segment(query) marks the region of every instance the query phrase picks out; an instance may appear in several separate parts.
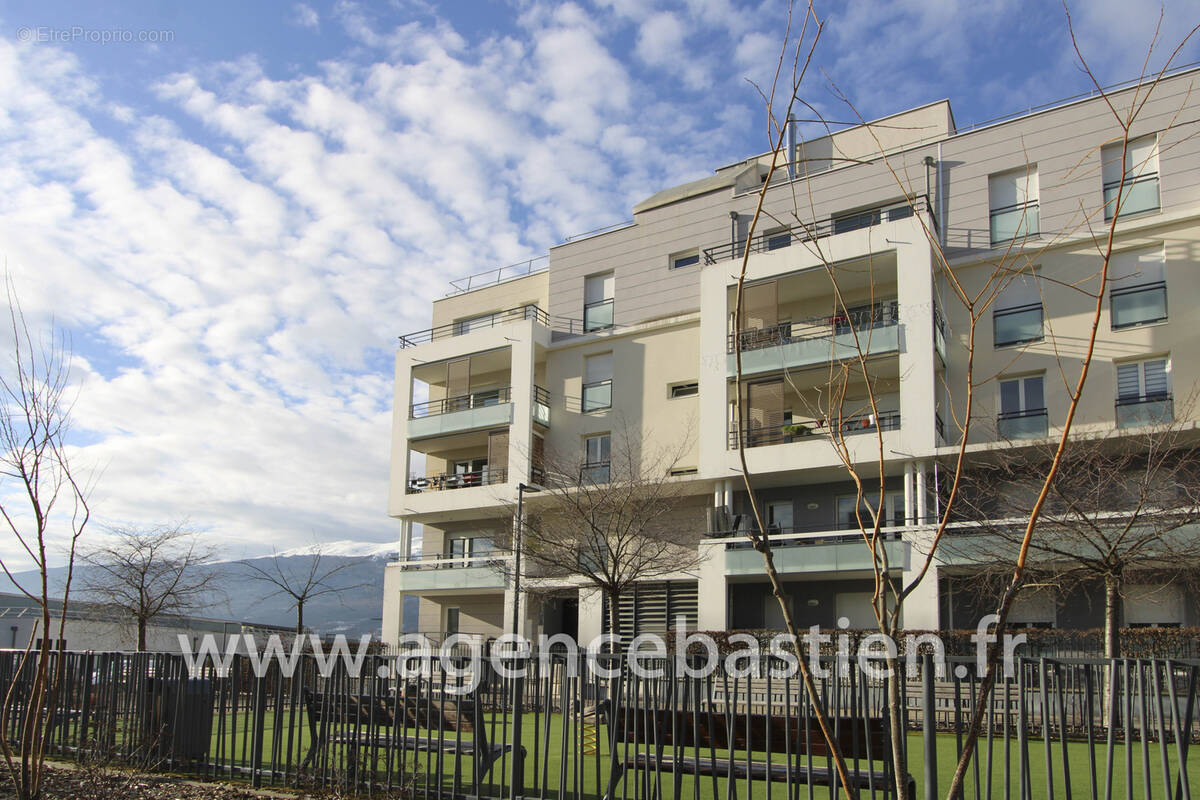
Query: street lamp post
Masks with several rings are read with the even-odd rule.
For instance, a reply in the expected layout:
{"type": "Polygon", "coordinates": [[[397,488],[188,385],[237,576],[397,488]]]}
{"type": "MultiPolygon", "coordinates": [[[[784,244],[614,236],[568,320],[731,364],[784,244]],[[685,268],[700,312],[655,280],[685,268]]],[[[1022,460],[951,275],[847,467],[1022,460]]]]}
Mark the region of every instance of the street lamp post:
{"type": "Polygon", "coordinates": [[[541,488],[536,486],[520,483],[517,488],[518,492],[517,517],[514,528],[513,547],[514,553],[512,631],[514,635],[519,633],[521,562],[523,539],[523,496],[526,491],[535,492],[541,488]]]}

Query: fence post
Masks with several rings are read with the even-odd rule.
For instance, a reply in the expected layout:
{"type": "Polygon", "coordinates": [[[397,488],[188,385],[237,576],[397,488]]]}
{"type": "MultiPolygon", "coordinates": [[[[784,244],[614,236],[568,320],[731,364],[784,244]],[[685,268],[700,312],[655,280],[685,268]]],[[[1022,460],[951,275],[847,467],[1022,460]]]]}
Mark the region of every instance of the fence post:
{"type": "Polygon", "coordinates": [[[513,701],[512,710],[513,716],[512,733],[513,741],[512,754],[513,758],[512,764],[510,799],[514,800],[524,795],[523,774],[523,765],[522,730],[523,700],[525,677],[521,675],[513,678],[513,701]]]}
{"type": "Polygon", "coordinates": [[[266,674],[254,674],[255,685],[254,694],[254,711],[251,756],[251,765],[252,787],[257,789],[262,787],[262,755],[264,740],[266,704],[266,674]]]}
{"type": "Polygon", "coordinates": [[[922,717],[924,758],[925,800],[938,800],[937,750],[935,708],[936,710],[935,680],[933,654],[928,652],[923,655],[922,670],[922,717]]]}

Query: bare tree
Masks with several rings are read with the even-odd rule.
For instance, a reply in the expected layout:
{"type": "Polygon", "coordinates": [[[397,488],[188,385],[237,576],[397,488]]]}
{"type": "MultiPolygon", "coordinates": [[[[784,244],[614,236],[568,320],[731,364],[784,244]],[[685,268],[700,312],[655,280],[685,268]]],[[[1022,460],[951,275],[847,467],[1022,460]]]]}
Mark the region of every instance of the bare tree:
{"type": "Polygon", "coordinates": [[[544,463],[544,486],[531,503],[521,531],[522,555],[534,570],[554,578],[573,577],[600,590],[607,602],[610,632],[620,635],[619,607],[621,598],[638,582],[693,571],[700,562],[696,532],[700,525],[679,524],[682,516],[694,509],[699,524],[701,509],[690,501],[682,484],[669,474],[690,444],[687,440],[667,450],[644,451],[639,444],[642,438],[627,429],[617,432],[609,442],[609,451],[576,458],[547,454],[544,463]]]}
{"type": "MultiPolygon", "coordinates": [[[[1137,434],[1115,430],[1101,436],[1073,440],[1051,482],[1038,535],[1030,543],[1036,566],[1029,571],[1031,583],[1055,587],[1059,593],[1104,586],[1105,657],[1120,657],[1120,605],[1128,580],[1183,580],[1200,568],[1200,540],[1181,529],[1200,520],[1200,447],[1192,433],[1176,422],[1151,425],[1137,434]]],[[[1028,518],[1054,447],[1039,441],[1025,447],[1000,450],[977,462],[966,475],[959,515],[977,525],[977,535],[952,537],[948,547],[962,558],[979,564],[980,576],[1009,574],[1023,530],[1018,521],[1028,518]]],[[[987,597],[989,583],[976,581],[980,591],[987,597]]]]}
{"type": "Polygon", "coordinates": [[[349,584],[333,582],[334,577],[345,570],[363,562],[362,558],[343,560],[331,565],[327,562],[322,565],[327,555],[325,545],[318,543],[310,548],[306,565],[298,556],[282,557],[274,551],[268,567],[261,566],[253,561],[242,562],[250,580],[265,584],[269,588],[262,600],[282,595],[289,597],[296,614],[296,636],[303,635],[305,606],[311,601],[324,596],[335,595],[369,586],[368,582],[349,584]]]}
{"type": "Polygon", "coordinates": [[[149,624],[160,615],[178,615],[192,613],[205,607],[220,594],[217,573],[210,567],[218,551],[201,543],[196,532],[184,521],[147,527],[129,525],[106,528],[111,543],[88,551],[80,557],[90,568],[82,580],[87,593],[97,601],[110,604],[133,620],[137,633],[137,650],[144,651],[147,645],[146,635],[149,624]]]}
{"type": "MultiPolygon", "coordinates": [[[[1019,232],[1025,228],[1024,210],[1016,234],[981,272],[956,270],[944,252],[945,231],[940,231],[915,177],[888,152],[874,127],[859,116],[848,99],[834,88],[878,150],[865,159],[838,158],[839,163],[876,163],[889,174],[924,233],[933,255],[936,301],[962,307],[968,320],[953,332],[956,345],[965,349],[965,365],[956,371],[955,384],[942,387],[957,404],[946,407],[958,432],[945,438],[957,446],[948,477],[949,490],[941,505],[933,534],[914,578],[904,585],[892,580],[884,541],[885,453],[881,410],[871,350],[872,321],[859,322],[843,291],[839,266],[824,250],[810,181],[786,183],[774,179],[794,157],[782,147],[793,107],[804,106],[825,125],[815,108],[798,96],[821,29],[810,3],[799,41],[792,43],[789,25],[774,82],[762,95],[767,111],[769,149],[762,184],[747,232],[738,236],[740,267],[732,318],[740,329],[756,327],[744,324],[747,267],[759,224],[786,227],[790,244],[804,246],[825,268],[833,298],[832,317],[844,321],[830,332],[830,367],[820,395],[811,405],[813,419],[820,422],[857,491],[857,526],[871,555],[875,580],[873,609],[881,633],[893,637],[899,628],[904,601],[918,588],[934,563],[953,516],[968,455],[967,447],[978,389],[997,376],[978,376],[975,369],[976,330],[1007,286],[1035,275],[1034,266],[1048,249],[1074,238],[1094,246],[1097,267],[1093,277],[1066,285],[1092,301],[1089,333],[1067,358],[1050,337],[1069,404],[1060,437],[1035,478],[1040,487],[1021,525],[1010,576],[999,602],[997,638],[1002,641],[1008,610],[1026,575],[1032,543],[1047,494],[1062,465],[1080,399],[1089,373],[1106,292],[1116,230],[1127,200],[1131,130],[1178,48],[1159,72],[1145,74],[1120,107],[1097,83],[1096,89],[1107,104],[1119,133],[1111,143],[1120,146],[1122,173],[1116,198],[1102,206],[1078,209],[1073,224],[1037,241],[1019,232]],[[866,420],[874,430],[874,457],[863,457],[866,448],[847,442],[845,422],[866,420]],[[787,61],[791,61],[790,96],[782,113],[774,100],[787,61]],[[779,201],[791,192],[792,208],[783,212],[779,201]],[[804,33],[810,20],[816,34],[806,41],[804,33]]],[[[745,486],[756,526],[748,535],[764,558],[764,565],[790,634],[796,636],[788,599],[775,569],[770,539],[745,453],[755,422],[753,410],[748,410],[742,359],[743,332],[739,329],[735,338],[737,440],[745,486]]],[[[994,683],[998,652],[993,649],[950,795],[957,795],[979,731],[981,714],[994,683]]],[[[905,754],[899,736],[893,738],[893,754],[898,796],[904,797],[905,754]]],[[[893,730],[901,730],[902,710],[897,680],[890,682],[889,714],[893,730]]],[[[845,767],[825,729],[823,710],[815,709],[843,780],[845,767]]],[[[871,309],[878,305],[874,275],[869,282],[871,309]]],[[[792,424],[793,432],[810,435],[813,426],[792,424]]],[[[803,672],[805,685],[815,697],[810,676],[803,672]]],[[[899,662],[893,657],[887,665],[895,671],[899,662]]],[[[803,170],[803,148],[797,168],[803,170]]],[[[828,153],[817,159],[830,163],[828,153]]],[[[1068,173],[1066,181],[1082,177],[1068,173]]]]}
{"type": "Polygon", "coordinates": [[[12,338],[9,368],[0,379],[0,478],[6,484],[0,494],[0,514],[20,553],[35,565],[38,577],[32,585],[15,581],[10,560],[0,558],[0,568],[25,596],[35,603],[40,615],[19,665],[7,689],[0,715],[0,743],[18,799],[33,800],[40,795],[46,748],[53,730],[52,721],[64,676],[65,658],[54,658],[54,644],[64,640],[77,545],[89,520],[88,488],[68,458],[66,439],[71,418],[70,381],[71,350],[67,339],[53,332],[46,340],[36,340],[31,334],[10,281],[8,285],[9,327],[12,338]],[[58,549],[52,538],[65,541],[67,571],[58,619],[54,620],[48,575],[50,549],[58,549]],[[9,737],[11,709],[23,708],[15,741],[9,737]]]}

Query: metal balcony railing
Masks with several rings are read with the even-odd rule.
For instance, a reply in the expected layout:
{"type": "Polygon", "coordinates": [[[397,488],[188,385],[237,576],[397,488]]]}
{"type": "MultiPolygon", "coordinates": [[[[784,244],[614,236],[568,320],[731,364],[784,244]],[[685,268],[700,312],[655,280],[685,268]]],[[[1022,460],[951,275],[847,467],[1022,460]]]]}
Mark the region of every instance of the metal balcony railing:
{"type": "MultiPolygon", "coordinates": [[[[712,264],[724,260],[741,257],[744,248],[748,247],[751,253],[759,253],[777,250],[798,243],[810,242],[833,235],[867,227],[872,227],[901,217],[897,215],[884,220],[878,212],[866,212],[855,216],[824,219],[807,224],[801,223],[781,230],[776,229],[753,236],[748,243],[744,240],[717,245],[703,249],[704,264],[712,264]]],[[[928,197],[918,196],[911,205],[911,210],[927,212],[931,209],[928,197]]]]}
{"type": "Polygon", "coordinates": [[[589,383],[584,383],[582,387],[581,409],[584,413],[612,408],[612,379],[607,379],[589,383]]]}
{"type": "Polygon", "coordinates": [[[502,387],[470,393],[470,394],[413,404],[410,407],[410,419],[421,418],[511,402],[511,387],[502,387]]]}
{"type": "MultiPolygon", "coordinates": [[[[775,427],[750,427],[744,432],[745,446],[750,447],[797,442],[816,437],[827,437],[831,435],[830,424],[837,426],[838,435],[847,436],[884,431],[899,430],[901,422],[900,412],[882,412],[876,417],[869,414],[859,414],[845,417],[839,422],[835,420],[828,422],[817,420],[804,423],[791,423],[775,427]]],[[[735,424],[729,431],[729,449],[736,449],[740,442],[739,432],[735,424]]]]}
{"type": "Polygon", "coordinates": [[[448,473],[410,478],[408,482],[408,494],[467,488],[504,483],[507,479],[507,468],[497,467],[486,467],[482,470],[459,473],[448,473]]]}
{"type": "Polygon", "coordinates": [[[892,299],[850,308],[843,313],[786,322],[765,328],[741,330],[727,335],[727,353],[733,354],[736,346],[746,352],[798,342],[825,339],[853,331],[861,331],[898,325],[898,300],[892,299]]]}
{"type": "Polygon", "coordinates": [[[423,553],[413,554],[399,562],[403,571],[415,570],[423,570],[458,569],[472,567],[489,566],[506,560],[512,555],[507,551],[497,550],[491,553],[473,554],[465,555],[461,553],[423,553]]]}
{"type": "Polygon", "coordinates": [[[511,322],[525,320],[533,320],[549,328],[550,323],[548,314],[535,304],[526,305],[481,316],[445,324],[399,337],[400,348],[407,348],[434,341],[449,338],[511,322]]]}
{"type": "Polygon", "coordinates": [[[1039,341],[1044,338],[1043,307],[1040,302],[1011,308],[1000,309],[993,312],[993,325],[994,331],[993,344],[997,347],[1018,345],[1039,341]]]}
{"type": "Polygon", "coordinates": [[[1105,219],[1111,219],[1117,210],[1118,197],[1120,197],[1120,212],[1122,216],[1160,209],[1159,176],[1157,172],[1105,183],[1103,187],[1103,197],[1105,205],[1105,219]]]}
{"type": "Polygon", "coordinates": [[[583,332],[588,332],[608,329],[613,327],[614,321],[614,300],[610,298],[603,300],[585,304],[582,325],[583,332]]]}

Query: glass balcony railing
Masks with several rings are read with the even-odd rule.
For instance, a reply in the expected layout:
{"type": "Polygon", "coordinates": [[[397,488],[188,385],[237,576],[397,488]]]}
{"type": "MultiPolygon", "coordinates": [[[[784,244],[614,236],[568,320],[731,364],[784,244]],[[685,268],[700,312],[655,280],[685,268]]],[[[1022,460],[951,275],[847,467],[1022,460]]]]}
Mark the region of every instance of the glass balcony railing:
{"type": "Polygon", "coordinates": [[[1043,338],[1043,309],[1041,303],[1037,303],[1008,309],[997,310],[993,313],[994,333],[994,343],[996,347],[1010,346],[1039,341],[1043,338]]]}
{"type": "Polygon", "coordinates": [[[1127,428],[1169,423],[1174,420],[1173,405],[1173,397],[1169,394],[1157,394],[1121,397],[1116,400],[1115,407],[1116,424],[1118,428],[1127,428]]]}
{"type": "Polygon", "coordinates": [[[582,483],[589,484],[598,484],[610,482],[611,472],[611,461],[604,461],[602,462],[590,462],[582,464],[580,470],[580,479],[582,483]]]}
{"type": "Polygon", "coordinates": [[[1028,237],[1035,236],[1039,233],[1039,203],[1035,200],[997,209],[990,211],[990,238],[993,246],[1028,237]]]}
{"type": "Polygon", "coordinates": [[[740,437],[736,424],[729,429],[728,449],[736,449],[743,439],[746,447],[755,447],[804,441],[814,437],[828,437],[832,434],[847,436],[886,431],[899,430],[901,422],[900,412],[881,412],[878,416],[867,414],[857,414],[831,421],[816,420],[805,423],[791,423],[775,427],[748,427],[740,437]]]}
{"type": "Polygon", "coordinates": [[[1046,408],[1038,408],[1007,412],[1001,412],[998,416],[997,423],[998,433],[1001,438],[1006,440],[1040,438],[1048,436],[1048,417],[1046,408]]]}
{"type": "Polygon", "coordinates": [[[1159,281],[1142,285],[1114,288],[1110,294],[1112,326],[1113,330],[1164,321],[1167,319],[1167,293],[1165,281],[1159,281]]]}
{"type": "Polygon", "coordinates": [[[1115,181],[1107,183],[1103,186],[1106,219],[1111,219],[1116,212],[1119,198],[1121,216],[1158,210],[1160,205],[1158,173],[1153,173],[1132,178],[1127,178],[1123,181],[1115,181]]]}
{"type": "Polygon", "coordinates": [[[608,299],[584,305],[583,331],[588,332],[602,330],[613,327],[614,318],[613,299],[608,299]]]}
{"type": "Polygon", "coordinates": [[[612,408],[612,379],[590,383],[583,384],[581,407],[584,413],[612,408]]]}

